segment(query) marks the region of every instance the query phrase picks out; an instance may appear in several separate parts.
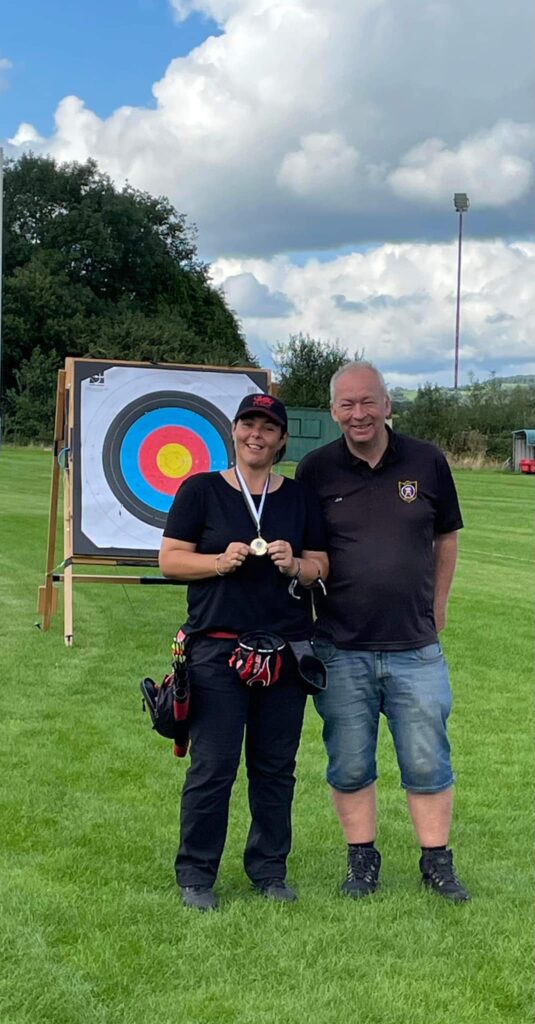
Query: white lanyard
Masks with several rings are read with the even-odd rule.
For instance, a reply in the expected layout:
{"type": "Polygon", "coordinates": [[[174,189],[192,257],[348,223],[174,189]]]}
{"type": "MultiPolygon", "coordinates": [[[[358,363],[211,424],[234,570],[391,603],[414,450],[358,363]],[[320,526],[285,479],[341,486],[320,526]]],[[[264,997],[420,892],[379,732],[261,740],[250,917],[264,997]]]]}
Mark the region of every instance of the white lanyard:
{"type": "Polygon", "coordinates": [[[264,485],[258,509],[255,504],[247,484],[237,465],[235,467],[235,473],[239,483],[242,494],[247,506],[252,519],[256,527],[258,536],[260,537],[261,520],[266,496],[268,491],[270,477],[269,473],[264,485]]]}

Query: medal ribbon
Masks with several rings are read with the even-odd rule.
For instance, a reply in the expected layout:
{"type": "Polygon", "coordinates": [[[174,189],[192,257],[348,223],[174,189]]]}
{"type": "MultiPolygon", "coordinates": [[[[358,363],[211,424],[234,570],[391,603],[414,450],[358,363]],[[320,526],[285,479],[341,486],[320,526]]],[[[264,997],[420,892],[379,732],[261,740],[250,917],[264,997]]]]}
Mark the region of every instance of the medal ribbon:
{"type": "Polygon", "coordinates": [[[261,520],[266,496],[268,491],[270,476],[269,474],[264,485],[258,509],[255,504],[247,484],[237,465],[235,467],[235,474],[239,484],[241,492],[257,531],[257,535],[260,537],[261,520]]]}

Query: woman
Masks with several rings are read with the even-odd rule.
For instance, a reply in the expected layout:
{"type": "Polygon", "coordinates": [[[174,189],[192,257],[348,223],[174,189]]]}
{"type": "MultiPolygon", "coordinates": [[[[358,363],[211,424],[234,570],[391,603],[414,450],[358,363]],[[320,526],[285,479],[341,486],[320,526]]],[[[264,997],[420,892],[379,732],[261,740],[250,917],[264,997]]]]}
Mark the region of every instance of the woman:
{"type": "Polygon", "coordinates": [[[240,636],[252,630],[270,631],[288,642],[310,638],[312,627],[311,599],[305,588],[328,574],[323,525],[317,500],[297,482],[271,473],[272,467],[284,454],[287,438],[287,414],[283,403],[273,397],[258,393],[242,399],[232,427],[237,465],[220,473],[201,473],[186,480],[178,492],[170,510],[160,552],[162,573],[188,581],[188,666],[191,690],[190,703],[191,762],[182,793],[180,843],[175,866],[184,905],[203,910],[217,909],[217,899],[213,891],[226,836],[230,795],[239,764],[244,731],[251,824],[244,854],[244,867],[257,892],[284,903],[297,897],[286,883],[286,862],[291,844],[291,807],[295,780],[294,771],[306,696],[290,647],[283,648],[281,677],[272,685],[245,685],[230,661],[240,636]]]}

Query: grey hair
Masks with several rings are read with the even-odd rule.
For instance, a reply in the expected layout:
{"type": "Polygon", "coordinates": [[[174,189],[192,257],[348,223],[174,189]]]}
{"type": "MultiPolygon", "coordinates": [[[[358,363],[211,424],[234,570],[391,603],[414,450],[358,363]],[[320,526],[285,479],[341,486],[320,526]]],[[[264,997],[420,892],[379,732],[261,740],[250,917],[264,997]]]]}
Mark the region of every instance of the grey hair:
{"type": "Polygon", "coordinates": [[[385,397],[389,398],[388,390],[383,375],[379,370],[372,362],[364,360],[355,360],[343,364],[332,376],[330,382],[330,395],[331,405],[334,405],[336,386],[339,379],[347,372],[357,371],[362,369],[372,371],[377,377],[380,385],[384,393],[385,397]]]}

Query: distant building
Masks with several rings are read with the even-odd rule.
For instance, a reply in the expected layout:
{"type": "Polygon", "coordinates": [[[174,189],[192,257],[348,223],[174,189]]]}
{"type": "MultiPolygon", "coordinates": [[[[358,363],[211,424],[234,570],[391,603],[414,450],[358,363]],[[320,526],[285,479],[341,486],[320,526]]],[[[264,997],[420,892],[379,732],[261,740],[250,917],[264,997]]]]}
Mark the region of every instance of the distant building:
{"type": "Polygon", "coordinates": [[[307,453],[335,439],[340,436],[340,431],[338,426],[333,420],[329,411],[316,408],[305,408],[287,407],[289,439],[287,449],[286,460],[298,462],[307,453]]]}
{"type": "Polygon", "coordinates": [[[518,429],[513,432],[513,450],[512,461],[514,471],[531,472],[535,472],[535,429],[518,429]],[[532,462],[534,467],[521,466],[521,462],[526,463],[532,462]]]}
{"type": "MultiPolygon", "coordinates": [[[[289,436],[285,460],[298,462],[309,452],[340,437],[341,433],[339,426],[333,419],[330,411],[318,408],[288,407],[288,430],[289,436]]],[[[392,419],[386,419],[387,424],[392,427],[392,419]]]]}

